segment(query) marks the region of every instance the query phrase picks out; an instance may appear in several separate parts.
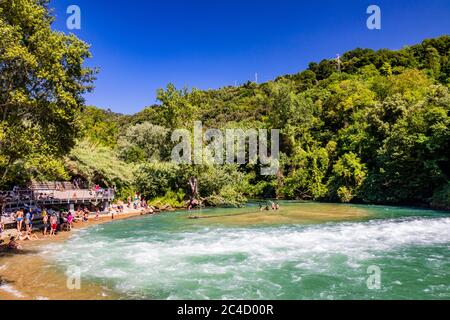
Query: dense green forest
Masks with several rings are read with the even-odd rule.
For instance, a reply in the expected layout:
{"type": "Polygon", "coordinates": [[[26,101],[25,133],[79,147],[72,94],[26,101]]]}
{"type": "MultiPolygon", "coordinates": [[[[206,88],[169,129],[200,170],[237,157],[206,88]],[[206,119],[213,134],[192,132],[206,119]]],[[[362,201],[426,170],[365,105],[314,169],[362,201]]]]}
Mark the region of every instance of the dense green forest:
{"type": "Polygon", "coordinates": [[[0,189],[34,180],[67,180],[75,178],[116,188],[122,197],[136,190],[152,201],[181,206],[185,199],[188,178],[195,177],[199,180],[199,195],[207,205],[238,205],[250,198],[268,198],[396,204],[430,205],[436,208],[450,208],[450,36],[428,39],[419,44],[396,51],[386,50],[358,49],[345,53],[339,61],[332,59],[310,64],[307,70],[262,84],[250,82],[240,86],[205,91],[192,88],[176,88],[171,84],[158,91],[158,103],[134,115],[122,115],[84,105],[83,94],[92,89],[96,70],[85,68],[84,61],[90,57],[89,46],[72,35],[68,36],[51,30],[52,17],[49,13],[47,1],[20,0],[13,6],[9,0],[0,4],[0,189]],[[193,166],[172,164],[169,157],[173,146],[170,138],[173,129],[183,128],[192,129],[194,121],[202,121],[205,128],[273,128],[281,130],[281,165],[277,176],[261,176],[258,165],[193,166]]]}

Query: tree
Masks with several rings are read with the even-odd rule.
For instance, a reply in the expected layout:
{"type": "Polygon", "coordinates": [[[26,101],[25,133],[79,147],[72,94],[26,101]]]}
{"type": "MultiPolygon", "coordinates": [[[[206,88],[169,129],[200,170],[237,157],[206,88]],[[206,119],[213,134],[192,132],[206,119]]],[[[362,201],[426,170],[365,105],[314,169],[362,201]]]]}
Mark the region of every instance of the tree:
{"type": "Polygon", "coordinates": [[[177,191],[182,188],[180,181],[180,166],[172,163],[151,162],[139,165],[134,174],[134,185],[137,189],[145,198],[150,199],[161,196],[163,196],[170,191],[177,191]]]}
{"type": "Polygon", "coordinates": [[[321,199],[326,195],[328,190],[325,179],[329,168],[329,156],[328,151],[324,148],[311,148],[309,152],[302,149],[297,152],[292,158],[291,164],[282,189],[282,195],[288,198],[301,199],[309,199],[316,200],[321,199]]]}
{"type": "Polygon", "coordinates": [[[150,161],[154,160],[163,161],[169,159],[171,150],[170,146],[171,146],[169,134],[169,130],[163,127],[154,125],[149,122],[145,122],[128,128],[127,128],[125,132],[120,138],[118,142],[118,147],[121,158],[128,162],[140,162],[148,160],[150,161]]]}
{"type": "Polygon", "coordinates": [[[385,76],[391,76],[392,74],[392,69],[391,65],[387,62],[384,62],[383,65],[380,70],[380,73],[385,76]]]}
{"type": "Polygon", "coordinates": [[[116,146],[119,134],[119,118],[122,117],[107,110],[107,111],[93,107],[85,107],[79,114],[79,121],[81,124],[82,135],[90,140],[91,142],[113,148],[116,146]]]}
{"type": "Polygon", "coordinates": [[[371,186],[365,193],[368,201],[393,202],[426,202],[432,197],[434,192],[447,183],[450,175],[450,163],[448,151],[450,147],[450,96],[447,88],[440,86],[430,86],[428,90],[428,95],[424,100],[405,108],[404,115],[395,122],[392,127],[378,152],[377,161],[378,170],[374,170],[368,180],[371,186]]]}
{"type": "Polygon", "coordinates": [[[79,142],[65,159],[65,166],[72,177],[80,177],[91,185],[95,183],[111,188],[116,188],[119,197],[124,195],[131,188],[133,181],[133,173],[135,169],[135,165],[126,163],[118,158],[117,152],[111,148],[93,143],[87,139],[79,142]]]}
{"type": "Polygon", "coordinates": [[[70,151],[79,132],[76,114],[84,103],[83,94],[92,89],[91,84],[94,79],[95,70],[84,67],[84,61],[90,57],[89,46],[75,36],[54,31],[51,27],[53,20],[45,0],[5,0],[0,3],[0,129],[2,136],[0,143],[0,187],[14,182],[8,179],[11,168],[19,166],[35,155],[44,152],[46,156],[58,157],[70,151]],[[15,147],[10,146],[14,141],[15,147]]]}
{"type": "Polygon", "coordinates": [[[196,108],[188,101],[189,93],[187,89],[182,90],[178,90],[173,84],[169,84],[166,90],[160,89],[157,93],[157,98],[161,103],[161,107],[163,111],[164,125],[169,128],[172,129],[184,128],[187,125],[191,124],[195,118],[196,108]]]}
{"type": "Polygon", "coordinates": [[[333,175],[330,179],[329,184],[330,186],[331,198],[339,200],[343,202],[349,202],[353,199],[358,196],[359,190],[363,184],[367,175],[367,169],[355,153],[350,152],[343,155],[333,167],[333,175]]]}

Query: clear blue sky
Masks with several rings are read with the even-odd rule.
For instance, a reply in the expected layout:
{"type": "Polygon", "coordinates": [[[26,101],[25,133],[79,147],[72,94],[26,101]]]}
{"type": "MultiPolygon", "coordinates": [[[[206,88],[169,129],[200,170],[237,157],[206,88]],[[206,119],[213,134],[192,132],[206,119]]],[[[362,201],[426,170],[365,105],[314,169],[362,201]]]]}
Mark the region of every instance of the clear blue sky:
{"type": "Polygon", "coordinates": [[[425,1],[407,0],[330,0],[326,1],[278,0],[267,1],[255,0],[200,1],[196,0],[131,0],[127,1],[87,0],[53,0],[51,4],[57,16],[54,28],[66,32],[67,6],[77,4],[82,10],[82,29],[73,33],[92,45],[93,58],[88,64],[101,68],[94,93],[85,96],[88,104],[127,114],[138,112],[145,107],[155,103],[156,90],[172,82],[178,87],[217,88],[254,79],[255,71],[259,74],[260,82],[270,80],[280,75],[298,72],[305,69],[310,62],[334,57],[338,54],[359,47],[397,49],[420,42],[425,38],[450,34],[450,0],[429,0],[425,1]],[[366,8],[373,3],[382,8],[382,30],[371,31],[366,28],[366,8]]]}

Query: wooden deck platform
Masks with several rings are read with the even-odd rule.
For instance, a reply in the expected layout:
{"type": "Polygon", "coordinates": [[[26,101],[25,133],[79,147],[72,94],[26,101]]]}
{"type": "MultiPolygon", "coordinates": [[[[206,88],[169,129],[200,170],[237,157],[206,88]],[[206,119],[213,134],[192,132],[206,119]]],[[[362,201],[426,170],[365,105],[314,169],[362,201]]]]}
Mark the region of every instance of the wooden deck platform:
{"type": "Polygon", "coordinates": [[[11,223],[11,214],[21,208],[45,208],[58,206],[68,210],[73,210],[78,206],[84,206],[91,205],[97,207],[101,207],[102,211],[109,206],[109,204],[115,199],[115,191],[110,189],[97,191],[82,189],[67,189],[59,190],[44,188],[39,189],[8,191],[6,192],[0,191],[0,214],[4,215],[4,223],[11,223]]]}

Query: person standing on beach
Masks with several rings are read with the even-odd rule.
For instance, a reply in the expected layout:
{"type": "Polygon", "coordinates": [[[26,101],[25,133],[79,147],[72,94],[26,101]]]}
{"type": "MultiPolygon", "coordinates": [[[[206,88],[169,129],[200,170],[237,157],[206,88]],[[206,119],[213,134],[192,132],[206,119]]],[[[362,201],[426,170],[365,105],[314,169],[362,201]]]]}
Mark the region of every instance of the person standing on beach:
{"type": "Polygon", "coordinates": [[[31,215],[30,211],[27,211],[25,215],[25,222],[26,232],[29,232],[31,215]]]}
{"type": "Polygon", "coordinates": [[[73,216],[71,212],[69,212],[67,216],[67,221],[68,231],[71,231],[72,229],[73,220],[73,216]]]}
{"type": "Polygon", "coordinates": [[[54,236],[56,235],[57,223],[57,219],[56,215],[52,215],[50,219],[50,223],[51,227],[50,236],[54,236]]]}
{"type": "Polygon", "coordinates": [[[32,232],[33,230],[33,224],[34,216],[35,212],[30,208],[29,215],[30,215],[30,219],[28,225],[29,232],[32,232]]]}
{"type": "Polygon", "coordinates": [[[47,210],[44,208],[42,208],[41,213],[41,217],[48,216],[47,210]]]}
{"type": "Polygon", "coordinates": [[[135,193],[134,197],[133,201],[134,200],[133,206],[134,204],[134,209],[136,210],[138,209],[139,201],[139,197],[137,193],[135,193]]]}
{"type": "Polygon", "coordinates": [[[3,238],[4,226],[3,216],[0,212],[0,240],[4,239],[3,238]]]}
{"type": "Polygon", "coordinates": [[[22,228],[23,220],[23,212],[22,210],[18,210],[16,213],[15,217],[16,219],[17,227],[17,231],[20,232],[21,232],[22,228]]]}
{"type": "Polygon", "coordinates": [[[47,235],[47,230],[49,226],[49,218],[47,213],[44,209],[42,213],[43,221],[43,222],[44,229],[43,234],[45,238],[47,235]]]}

